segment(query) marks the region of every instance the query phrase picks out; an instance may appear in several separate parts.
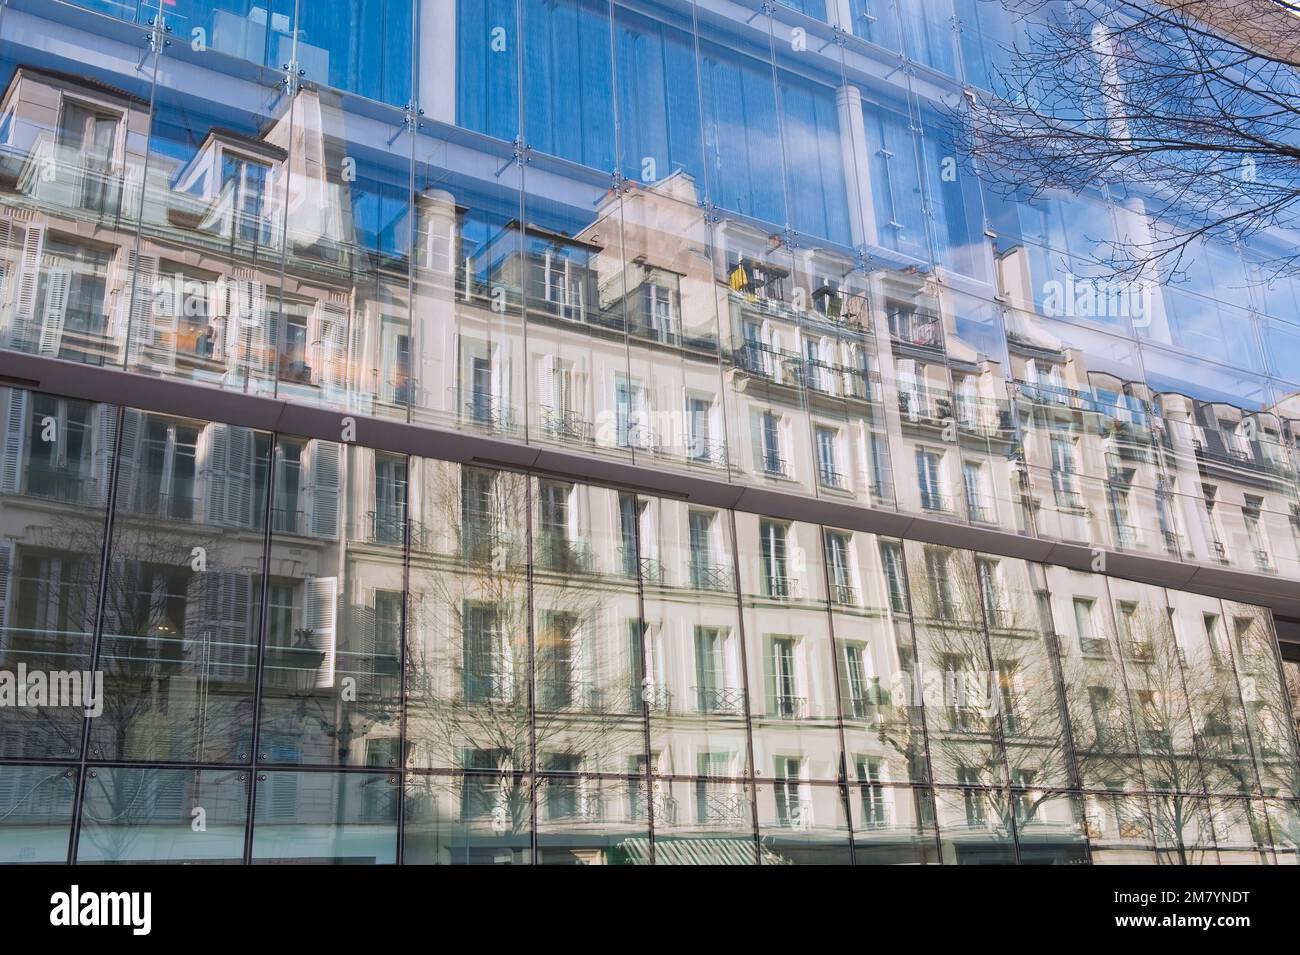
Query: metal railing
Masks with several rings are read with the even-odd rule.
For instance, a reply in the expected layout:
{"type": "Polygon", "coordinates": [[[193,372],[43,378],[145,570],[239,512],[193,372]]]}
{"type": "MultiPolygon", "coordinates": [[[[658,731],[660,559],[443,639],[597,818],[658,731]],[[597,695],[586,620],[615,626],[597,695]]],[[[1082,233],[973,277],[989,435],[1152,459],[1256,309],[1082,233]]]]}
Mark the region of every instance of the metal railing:
{"type": "Polygon", "coordinates": [[[722,687],[691,687],[691,692],[695,695],[697,707],[700,713],[723,715],[743,715],[746,708],[744,688],[722,687]]]}

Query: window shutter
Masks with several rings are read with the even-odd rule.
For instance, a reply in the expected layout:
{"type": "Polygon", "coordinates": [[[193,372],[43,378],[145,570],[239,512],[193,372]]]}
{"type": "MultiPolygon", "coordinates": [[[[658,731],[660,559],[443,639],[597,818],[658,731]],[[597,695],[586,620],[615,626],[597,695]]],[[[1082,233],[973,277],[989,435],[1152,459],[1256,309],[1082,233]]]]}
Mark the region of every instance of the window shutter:
{"type": "Polygon", "coordinates": [[[143,416],[142,412],[129,408],[122,411],[121,429],[117,446],[118,457],[117,476],[116,508],[118,512],[133,510],[135,503],[135,483],[140,463],[139,446],[142,432],[143,416]]]}
{"type": "Polygon", "coordinates": [[[17,389],[7,389],[7,395],[4,421],[3,460],[0,472],[0,493],[9,494],[20,494],[22,489],[23,455],[28,417],[28,392],[17,389]]]}
{"type": "Polygon", "coordinates": [[[209,424],[200,435],[198,451],[200,473],[203,480],[206,521],[211,524],[221,524],[225,522],[228,489],[227,470],[229,435],[229,425],[214,422],[209,424]]]}
{"type": "Polygon", "coordinates": [[[116,430],[118,410],[115,406],[106,404],[97,404],[94,411],[94,424],[92,462],[94,486],[89,502],[103,506],[107,501],[111,475],[111,469],[116,447],[116,430]]]}
{"type": "Polygon", "coordinates": [[[0,539],[0,646],[6,647],[10,644],[8,629],[8,606],[10,599],[14,559],[14,545],[12,540],[0,539]]]}
{"type": "Polygon", "coordinates": [[[226,481],[224,522],[231,527],[250,527],[252,523],[254,483],[253,475],[255,452],[254,436],[251,430],[231,425],[226,436],[226,456],[224,476],[226,481]]]}
{"type": "MultiPolygon", "coordinates": [[[[312,336],[315,350],[314,358],[318,382],[325,393],[326,400],[332,404],[340,403],[347,385],[346,376],[346,332],[348,320],[347,309],[335,303],[319,302],[313,314],[315,326],[312,336]]],[[[385,360],[385,371],[390,372],[396,368],[395,357],[391,365],[385,360]]]]}
{"type": "Polygon", "coordinates": [[[15,307],[15,319],[10,334],[10,342],[16,349],[26,349],[35,319],[36,300],[38,295],[40,270],[43,259],[44,226],[32,225],[27,228],[23,238],[15,307]]]}
{"type": "Polygon", "coordinates": [[[304,599],[303,626],[312,631],[311,646],[324,654],[316,676],[315,688],[328,688],[334,686],[336,661],[336,625],[338,582],[336,577],[307,578],[304,582],[304,599]]]}
{"type": "Polygon", "coordinates": [[[154,301],[158,282],[159,258],[153,255],[136,253],[133,249],[128,255],[128,274],[134,277],[130,293],[129,360],[131,364],[166,371],[174,370],[177,322],[168,294],[155,315],[154,301]]]}
{"type": "Polygon", "coordinates": [[[341,467],[339,445],[318,439],[312,442],[310,465],[311,511],[311,534],[322,539],[336,540],[339,535],[339,518],[341,487],[340,473],[341,467]]]}
{"type": "Polygon", "coordinates": [[[206,677],[224,682],[247,683],[252,677],[254,643],[251,624],[253,600],[251,576],[244,573],[216,571],[197,574],[187,584],[185,634],[200,656],[199,662],[206,677]]]}
{"type": "MultiPolygon", "coordinates": [[[[364,691],[373,691],[376,686],[376,611],[374,606],[349,606],[348,632],[344,636],[344,651],[347,658],[339,663],[345,675],[354,675],[357,681],[358,688],[364,691]]],[[[375,599],[372,590],[371,599],[375,599]]]]}
{"type": "Polygon", "coordinates": [[[70,283],[70,275],[67,269],[61,266],[53,266],[48,270],[47,277],[46,293],[44,301],[37,352],[44,355],[57,355],[60,347],[66,316],[70,283]]]}

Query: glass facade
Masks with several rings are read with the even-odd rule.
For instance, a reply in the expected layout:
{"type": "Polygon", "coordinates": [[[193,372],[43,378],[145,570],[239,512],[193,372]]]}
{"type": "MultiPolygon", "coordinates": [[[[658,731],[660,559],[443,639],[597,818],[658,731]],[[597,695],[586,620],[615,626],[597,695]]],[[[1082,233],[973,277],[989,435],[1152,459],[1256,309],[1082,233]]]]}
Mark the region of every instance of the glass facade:
{"type": "Polygon", "coordinates": [[[1116,288],[1104,276],[1106,242],[1161,226],[1159,205],[1115,184],[1024,197],[995,190],[957,149],[963,88],[988,90],[1028,27],[993,0],[814,0],[777,4],[618,0],[6,0],[0,17],[0,359],[129,374],[131,394],[51,393],[15,374],[0,389],[0,670],[102,675],[101,707],[0,706],[0,861],[500,863],[1294,863],[1300,850],[1297,661],[1264,594],[1300,577],[1300,284],[1259,281],[1272,240],[1197,243],[1187,272],[1116,288]],[[258,426],[222,410],[233,396],[286,410],[258,426]],[[1259,582],[1237,602],[1202,592],[1215,575],[1259,582]],[[1092,555],[1091,571],[1052,561],[1053,545],[1092,555]],[[293,422],[294,409],[338,422],[332,437],[293,422]],[[707,502],[669,487],[685,478],[720,490],[707,502]],[[428,437],[398,450],[385,426],[428,437]],[[598,479],[611,466],[639,483],[598,479]],[[450,437],[484,450],[452,454],[450,437]]]}

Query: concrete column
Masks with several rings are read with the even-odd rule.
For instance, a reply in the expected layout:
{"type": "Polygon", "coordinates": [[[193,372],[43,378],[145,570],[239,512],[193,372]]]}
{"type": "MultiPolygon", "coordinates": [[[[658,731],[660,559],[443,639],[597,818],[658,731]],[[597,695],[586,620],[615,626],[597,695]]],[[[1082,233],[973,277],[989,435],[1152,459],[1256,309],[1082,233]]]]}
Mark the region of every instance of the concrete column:
{"type": "Polygon", "coordinates": [[[429,118],[449,124],[454,124],[456,117],[456,0],[419,0],[417,59],[416,68],[418,105],[429,118]]]}
{"type": "Polygon", "coordinates": [[[846,180],[852,238],[855,245],[878,244],[873,200],[870,177],[870,156],[862,110],[862,99],[858,88],[845,84],[837,90],[837,108],[840,130],[841,150],[846,180]]]}

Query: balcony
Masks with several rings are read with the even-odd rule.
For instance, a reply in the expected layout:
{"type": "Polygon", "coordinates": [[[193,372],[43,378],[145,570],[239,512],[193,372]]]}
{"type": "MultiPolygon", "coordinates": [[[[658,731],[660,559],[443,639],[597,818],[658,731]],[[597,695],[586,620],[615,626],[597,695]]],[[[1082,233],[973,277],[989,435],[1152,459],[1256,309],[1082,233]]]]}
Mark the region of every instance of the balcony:
{"type": "Polygon", "coordinates": [[[1057,507],[1062,510],[1082,513],[1085,509],[1085,504],[1082,496],[1076,489],[1054,485],[1054,497],[1057,507]]]}
{"type": "Polygon", "coordinates": [[[601,696],[596,686],[592,683],[577,681],[564,677],[543,678],[539,677],[536,682],[538,707],[547,710],[558,710],[584,712],[598,712],[602,710],[601,696]]]}
{"type": "Polygon", "coordinates": [[[735,588],[730,567],[701,560],[691,560],[689,574],[692,588],[698,590],[720,592],[730,592],[735,588]]]}
{"type": "Polygon", "coordinates": [[[592,440],[592,424],[573,411],[559,410],[549,407],[543,407],[540,411],[539,418],[542,430],[545,436],[555,440],[587,443],[592,440]]]}
{"type": "Polygon", "coordinates": [[[806,830],[811,823],[812,809],[811,800],[783,797],[778,793],[776,811],[777,823],[780,827],[798,830],[806,830]]]}
{"type": "Polygon", "coordinates": [[[792,479],[789,464],[785,459],[776,454],[765,452],[762,456],[762,471],[766,476],[788,480],[792,479]]]}
{"type": "Polygon", "coordinates": [[[1274,565],[1270,554],[1267,550],[1256,548],[1252,550],[1252,555],[1256,569],[1262,573],[1273,573],[1277,570],[1274,565]]]}
{"type": "Polygon", "coordinates": [[[644,584],[655,586],[665,586],[667,582],[667,574],[665,566],[659,559],[652,557],[640,557],[639,562],[640,578],[644,584]]]}
{"type": "Polygon", "coordinates": [[[675,826],[678,822],[679,810],[678,801],[665,793],[655,792],[647,800],[646,783],[637,783],[629,792],[629,810],[630,820],[634,822],[643,822],[649,819],[652,812],[655,825],[675,826]]]}
{"type": "Polygon", "coordinates": [[[406,528],[406,522],[403,517],[399,516],[391,511],[369,511],[366,518],[367,526],[370,532],[369,539],[371,543],[392,546],[402,546],[405,540],[406,528]]]}
{"type": "Polygon", "coordinates": [[[855,587],[847,583],[832,583],[832,590],[835,603],[846,606],[859,606],[858,592],[855,587]]]}
{"type": "Polygon", "coordinates": [[[847,486],[847,482],[845,476],[840,472],[832,468],[823,466],[819,466],[818,471],[819,483],[822,487],[835,490],[845,490],[847,486]]]}
{"type": "Polygon", "coordinates": [[[652,683],[648,680],[642,683],[631,685],[625,688],[610,688],[599,691],[596,701],[601,712],[612,713],[641,713],[644,708],[653,713],[666,713],[671,709],[673,694],[668,685],[652,683]]]}
{"type": "Polygon", "coordinates": [[[460,421],[488,431],[507,433],[517,429],[513,409],[490,394],[483,392],[470,392],[467,398],[461,389],[451,388],[452,407],[456,409],[460,421]]]}
{"type": "Polygon", "coordinates": [[[947,496],[922,490],[921,498],[921,506],[924,511],[948,514],[954,513],[954,506],[951,498],[947,496]]]}
{"type": "Polygon", "coordinates": [[[727,687],[691,687],[691,692],[696,696],[697,708],[700,713],[715,715],[743,716],[746,708],[744,688],[727,687]]]}
{"type": "Polygon", "coordinates": [[[1138,547],[1138,530],[1136,526],[1127,523],[1119,522],[1114,523],[1115,535],[1115,540],[1118,547],[1122,549],[1132,549],[1138,547]]]}
{"type": "Polygon", "coordinates": [[[798,578],[789,576],[769,574],[766,578],[766,596],[772,599],[784,600],[793,599],[798,599],[800,590],[798,578]]]}
{"type": "Polygon", "coordinates": [[[462,671],[461,680],[462,699],[467,703],[506,703],[516,700],[516,685],[513,674],[503,673],[493,669],[467,669],[462,671]]]}
{"type": "Polygon", "coordinates": [[[712,827],[741,828],[752,826],[752,812],[747,795],[739,793],[724,793],[703,792],[697,793],[696,808],[698,824],[712,827]]]}
{"type": "Polygon", "coordinates": [[[593,573],[597,564],[588,542],[569,539],[565,533],[543,529],[537,536],[534,552],[534,565],[539,570],[568,574],[585,573],[593,573]]]}
{"type": "Polygon", "coordinates": [[[783,364],[783,357],[782,353],[765,345],[754,342],[748,342],[733,350],[731,358],[734,367],[739,371],[749,375],[773,381],[779,377],[783,364]]]}
{"type": "Polygon", "coordinates": [[[772,711],[771,715],[776,718],[784,720],[801,720],[807,718],[808,708],[807,698],[788,695],[777,695],[773,700],[772,711]]]}
{"type": "Polygon", "coordinates": [[[992,508],[980,502],[968,502],[967,507],[969,520],[975,523],[990,524],[996,523],[996,518],[992,508]]]}
{"type": "Polygon", "coordinates": [[[718,442],[712,442],[697,438],[690,441],[688,445],[686,458],[689,462],[722,469],[727,467],[727,457],[725,444],[718,442]]]}

